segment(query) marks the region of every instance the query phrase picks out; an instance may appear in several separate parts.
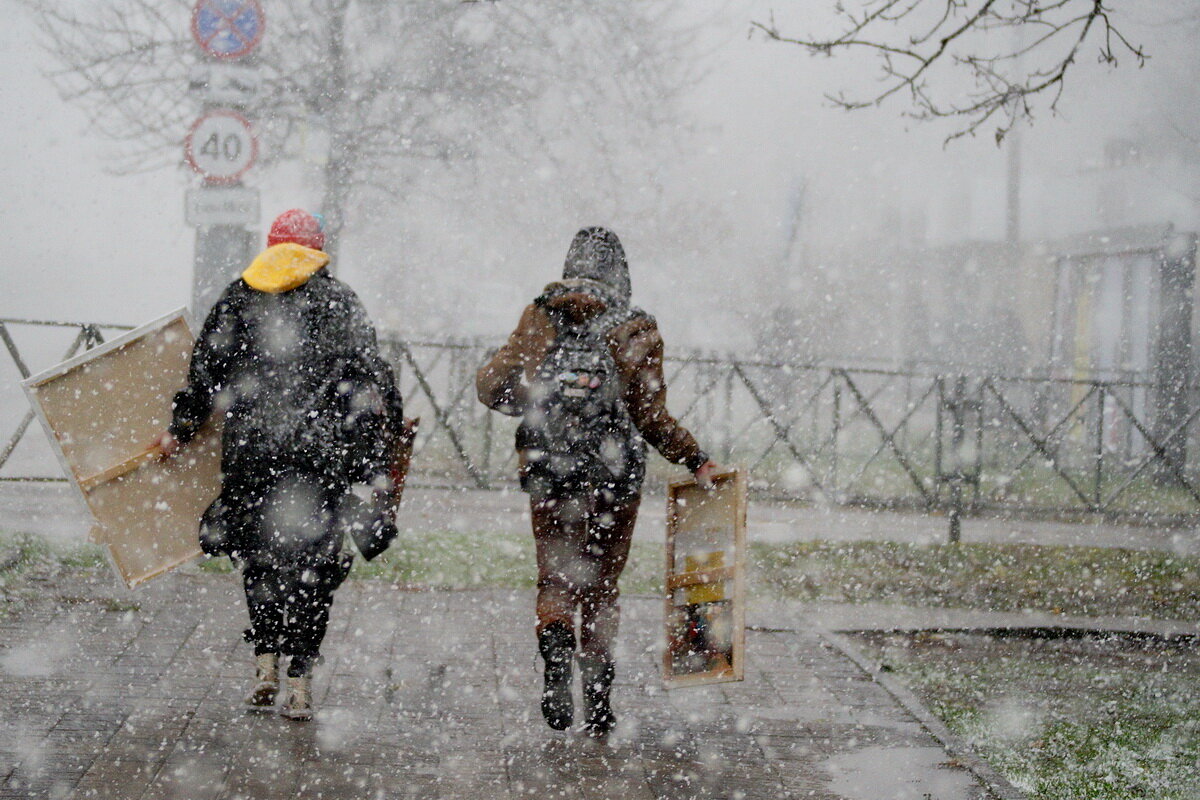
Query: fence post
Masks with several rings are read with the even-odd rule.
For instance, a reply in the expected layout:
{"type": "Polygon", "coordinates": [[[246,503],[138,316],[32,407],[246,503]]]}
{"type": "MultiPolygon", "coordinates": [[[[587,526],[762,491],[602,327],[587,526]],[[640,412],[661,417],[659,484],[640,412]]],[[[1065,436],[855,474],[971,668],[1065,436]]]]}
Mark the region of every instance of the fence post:
{"type": "Polygon", "coordinates": [[[837,382],[837,378],[835,375],[832,382],[833,392],[832,415],[832,437],[830,482],[833,495],[841,502],[841,494],[838,481],[839,459],[839,447],[841,424],[841,389],[837,382]]]}
{"type": "Polygon", "coordinates": [[[942,494],[942,486],[945,477],[943,451],[944,453],[944,427],[943,418],[946,405],[946,389],[943,376],[939,375],[935,378],[937,401],[935,405],[934,438],[934,474],[936,478],[935,499],[940,505],[942,494]]]}
{"type": "Polygon", "coordinates": [[[490,488],[493,478],[491,470],[491,454],[493,438],[493,415],[489,410],[483,414],[483,450],[481,460],[481,473],[484,477],[485,481],[490,488]]]}
{"type": "Polygon", "coordinates": [[[1162,446],[1162,456],[1151,475],[1160,484],[1177,484],[1177,473],[1187,469],[1187,435],[1172,435],[1190,416],[1188,388],[1192,380],[1192,317],[1197,241],[1195,235],[1180,235],[1166,243],[1160,259],[1160,307],[1159,332],[1154,365],[1154,417],[1152,431],[1162,446]]]}
{"type": "Polygon", "coordinates": [[[961,520],[963,501],[963,483],[965,476],[963,467],[962,450],[965,437],[965,403],[966,377],[958,374],[954,380],[953,398],[950,407],[952,418],[952,437],[950,459],[952,469],[950,473],[950,490],[949,527],[948,536],[950,544],[958,544],[961,539],[961,520]]]}
{"type": "Polygon", "coordinates": [[[972,488],[972,497],[971,508],[972,512],[977,512],[981,500],[983,465],[985,396],[984,389],[984,382],[981,378],[978,383],[978,391],[977,398],[974,402],[977,415],[977,423],[973,471],[971,478],[972,488]]]}
{"type": "Polygon", "coordinates": [[[1104,440],[1106,395],[1105,384],[1099,383],[1097,387],[1097,418],[1094,460],[1094,476],[1093,499],[1096,511],[1100,511],[1102,504],[1102,480],[1103,474],[1104,440]]]}
{"type": "Polygon", "coordinates": [[[736,360],[732,352],[728,357],[724,385],[725,400],[724,421],[724,456],[726,464],[731,464],[733,459],[734,439],[733,401],[734,395],[734,373],[732,368],[727,366],[736,360]]]}

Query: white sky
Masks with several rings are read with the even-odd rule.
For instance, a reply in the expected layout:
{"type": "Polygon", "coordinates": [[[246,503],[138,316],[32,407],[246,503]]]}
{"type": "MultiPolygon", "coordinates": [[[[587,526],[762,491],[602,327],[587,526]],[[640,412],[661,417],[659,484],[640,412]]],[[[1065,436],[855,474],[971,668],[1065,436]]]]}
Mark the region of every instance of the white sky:
{"type": "MultiPolygon", "coordinates": [[[[631,225],[621,233],[633,258],[637,299],[658,315],[672,338],[710,344],[715,326],[701,314],[722,314],[710,296],[766,279],[761,270],[783,255],[788,195],[802,176],[809,181],[811,237],[837,240],[877,234],[881,220],[898,211],[903,220],[925,219],[924,232],[931,239],[998,238],[1003,232],[1004,154],[985,137],[942,148],[943,130],[902,120],[902,104],[850,115],[827,107],[821,95],[833,82],[862,80],[871,73],[852,57],[814,60],[787,46],[746,39],[749,18],[766,18],[770,2],[733,3],[722,17],[729,33],[717,35],[709,75],[688,103],[701,129],[699,149],[672,169],[673,192],[702,200],[724,213],[731,235],[722,252],[688,271],[639,276],[638,254],[653,254],[655,232],[631,225]]],[[[128,177],[106,174],[105,142],[90,135],[85,115],[62,101],[42,72],[52,66],[36,44],[28,13],[13,0],[0,0],[0,90],[6,123],[0,130],[0,178],[5,188],[0,214],[5,250],[0,273],[0,316],[137,323],[188,302],[193,234],[183,221],[183,192],[197,180],[181,168],[128,177]]],[[[1073,77],[1059,118],[1043,115],[1026,138],[1027,231],[1037,237],[1055,229],[1056,216],[1046,210],[1073,207],[1058,226],[1089,227],[1093,198],[1062,202],[1062,188],[1100,152],[1104,139],[1135,127],[1167,82],[1188,79],[1188,62],[1175,56],[1192,46],[1171,41],[1171,29],[1139,29],[1163,44],[1148,67],[1107,76],[1086,59],[1073,77]]],[[[544,265],[546,280],[553,278],[574,228],[592,221],[550,218],[527,233],[522,252],[544,265]]],[[[274,214],[298,203],[301,184],[282,175],[255,179],[264,193],[262,230],[274,214]]],[[[505,306],[472,315],[457,332],[501,336],[518,312],[505,306]]],[[[351,262],[341,272],[377,310],[389,302],[371,290],[373,277],[351,262]]],[[[1196,224],[1195,202],[1184,192],[1157,214],[1185,226],[1196,224]]],[[[455,269],[483,245],[467,242],[461,253],[445,252],[446,269],[428,280],[460,283],[455,269]]],[[[536,263],[512,280],[522,288],[536,287],[542,267],[536,263]]],[[[828,14],[832,3],[809,0],[792,6],[807,15],[828,14]]]]}

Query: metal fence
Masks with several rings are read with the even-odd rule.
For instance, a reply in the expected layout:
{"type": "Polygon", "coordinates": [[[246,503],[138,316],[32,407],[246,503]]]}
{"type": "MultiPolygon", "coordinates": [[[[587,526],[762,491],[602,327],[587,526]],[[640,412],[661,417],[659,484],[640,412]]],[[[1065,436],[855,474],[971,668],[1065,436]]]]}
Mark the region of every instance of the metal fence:
{"type": "Polygon", "coordinates": [[[38,458],[36,453],[17,466],[16,474],[4,474],[20,444],[42,434],[38,430],[30,438],[29,431],[35,415],[25,402],[18,382],[59,361],[67,360],[82,351],[98,346],[105,341],[104,331],[128,331],[131,326],[5,318],[0,320],[0,337],[8,356],[5,372],[0,372],[6,378],[0,398],[0,456],[0,480],[41,481],[65,480],[57,476],[57,462],[38,458]],[[28,331],[52,332],[50,336],[40,336],[35,344],[27,343],[23,349],[14,335],[14,329],[28,331]],[[29,364],[31,356],[36,357],[32,370],[29,364]],[[58,349],[65,340],[66,349],[58,349]],[[52,352],[53,360],[46,360],[52,352]]]}
{"type": "MultiPolygon", "coordinates": [[[[976,513],[996,510],[1058,516],[1095,515],[1160,523],[1192,522],[1200,516],[1198,396],[1190,390],[1187,414],[1156,414],[1157,386],[1138,380],[1078,380],[1050,377],[988,375],[924,366],[896,370],[824,364],[787,364],[702,352],[677,353],[666,362],[670,409],[721,462],[747,466],[758,495],[824,503],[976,513]]],[[[492,348],[476,340],[407,341],[387,336],[380,341],[385,354],[397,367],[408,415],[423,417],[413,468],[415,481],[494,488],[513,485],[515,420],[487,411],[475,400],[474,373],[492,348]]],[[[0,335],[21,376],[30,371],[8,328],[15,325],[53,325],[75,334],[67,355],[103,341],[99,326],[79,323],[38,323],[0,319],[0,335]]],[[[7,463],[33,418],[25,409],[13,414],[6,404],[3,419],[16,423],[0,456],[0,480],[52,479],[52,461],[37,475],[7,463]]],[[[649,480],[659,483],[678,473],[679,468],[654,460],[649,480]]]]}
{"type": "MultiPolygon", "coordinates": [[[[1200,479],[1194,454],[1200,445],[1195,391],[1187,414],[1166,428],[1154,409],[1159,388],[1139,380],[1079,380],[1049,377],[987,375],[923,369],[893,370],[818,364],[785,364],[696,352],[667,358],[670,407],[720,460],[750,468],[753,489],[761,495],[826,503],[976,512],[1000,510],[1044,515],[1101,514],[1111,518],[1180,522],[1200,514],[1200,479]]],[[[428,418],[416,457],[421,475],[485,487],[510,482],[515,468],[511,441],[516,422],[487,411],[474,400],[473,377],[490,348],[476,341],[405,343],[387,338],[383,345],[400,369],[409,412],[428,418]]],[[[675,472],[660,462],[651,470],[651,480],[663,481],[675,472]]]]}

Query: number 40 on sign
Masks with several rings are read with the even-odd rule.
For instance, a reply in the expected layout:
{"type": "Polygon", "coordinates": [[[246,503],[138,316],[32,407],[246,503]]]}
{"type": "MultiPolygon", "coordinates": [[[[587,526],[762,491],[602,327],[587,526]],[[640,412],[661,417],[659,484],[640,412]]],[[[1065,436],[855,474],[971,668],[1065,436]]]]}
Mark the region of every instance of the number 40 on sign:
{"type": "Polygon", "coordinates": [[[232,183],[238,181],[253,164],[256,159],[258,146],[249,122],[245,117],[231,110],[215,110],[204,115],[194,123],[185,141],[185,156],[189,166],[211,183],[232,183]]]}

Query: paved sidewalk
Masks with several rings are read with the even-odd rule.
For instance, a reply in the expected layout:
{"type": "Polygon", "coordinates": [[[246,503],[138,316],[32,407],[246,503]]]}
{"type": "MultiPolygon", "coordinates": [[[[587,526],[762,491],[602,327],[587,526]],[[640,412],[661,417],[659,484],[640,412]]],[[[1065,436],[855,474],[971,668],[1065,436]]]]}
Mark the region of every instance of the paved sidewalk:
{"type": "Polygon", "coordinates": [[[537,798],[647,800],[651,798],[808,798],[812,800],[975,800],[992,797],[978,777],[944,749],[918,712],[900,703],[830,639],[797,619],[793,630],[749,632],[746,682],[664,693],[658,676],[660,605],[651,598],[626,598],[615,701],[621,724],[608,744],[547,729],[537,711],[538,671],[531,628],[531,592],[403,592],[381,582],[349,582],[337,595],[324,664],[316,676],[317,719],[308,725],[244,713],[238,706],[250,672],[251,650],[240,638],[245,613],[235,577],[176,573],[130,595],[98,582],[53,587],[0,620],[0,797],[220,800],[226,798],[537,798]]]}

